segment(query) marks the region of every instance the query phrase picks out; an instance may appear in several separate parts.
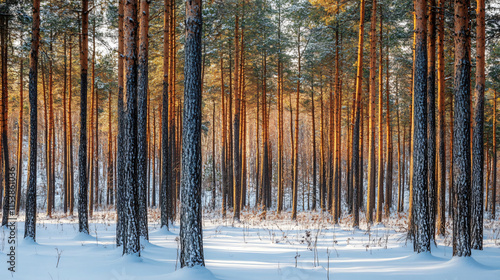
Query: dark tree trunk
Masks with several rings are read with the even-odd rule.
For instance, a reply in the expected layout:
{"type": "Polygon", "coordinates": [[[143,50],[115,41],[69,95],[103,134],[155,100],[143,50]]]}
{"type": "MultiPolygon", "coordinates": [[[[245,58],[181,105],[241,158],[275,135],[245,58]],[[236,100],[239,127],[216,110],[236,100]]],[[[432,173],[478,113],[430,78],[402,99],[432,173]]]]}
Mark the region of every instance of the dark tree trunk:
{"type": "Polygon", "coordinates": [[[159,192],[159,199],[161,219],[160,219],[161,227],[169,227],[169,219],[167,206],[169,193],[168,186],[170,185],[171,175],[169,171],[171,162],[170,158],[171,154],[169,150],[169,135],[168,131],[169,119],[169,75],[168,77],[169,69],[169,58],[170,42],[169,38],[170,20],[171,6],[169,0],[164,0],[164,6],[163,47],[163,82],[162,101],[161,150],[161,161],[160,159],[161,172],[159,192]]]}
{"type": "Polygon", "coordinates": [[[360,127],[361,101],[362,87],[363,53],[364,23],[365,1],[361,0],[360,7],[359,37],[358,42],[357,66],[356,83],[355,113],[352,141],[352,161],[353,183],[353,207],[352,211],[353,215],[353,227],[359,227],[359,216],[360,200],[359,202],[360,191],[363,186],[360,177],[360,170],[362,173],[362,166],[360,166],[360,127]]]}
{"type": "Polygon", "coordinates": [[[107,183],[107,205],[113,205],[114,201],[113,196],[114,175],[113,168],[114,163],[113,162],[113,144],[112,118],[111,102],[112,100],[111,91],[108,94],[108,150],[107,183]]]}
{"type": "Polygon", "coordinates": [[[222,193],[222,217],[225,218],[226,216],[227,199],[229,186],[228,169],[227,171],[228,166],[226,161],[227,157],[227,114],[228,114],[227,110],[225,89],[224,82],[224,69],[223,56],[221,52],[220,63],[221,90],[222,117],[222,136],[221,143],[222,141],[221,150],[221,158],[222,180],[222,187],[221,185],[222,193]]]}
{"type": "Polygon", "coordinates": [[[472,145],[473,153],[472,188],[472,203],[471,210],[472,220],[471,229],[472,249],[482,250],[483,246],[483,209],[484,182],[483,178],[484,174],[484,142],[483,138],[484,128],[484,102],[485,80],[485,0],[478,0],[476,13],[477,17],[476,36],[476,46],[477,50],[476,59],[476,76],[475,99],[473,141],[472,145]]]}
{"type": "Polygon", "coordinates": [[[1,16],[0,20],[4,22],[1,23],[1,53],[2,85],[1,108],[1,123],[2,127],[1,134],[2,150],[4,166],[3,176],[5,183],[2,214],[2,226],[7,226],[8,223],[9,213],[15,211],[15,188],[11,188],[11,181],[8,142],[8,138],[7,134],[8,130],[8,81],[7,77],[8,43],[9,36],[8,35],[8,16],[1,16]]]}
{"type": "Polygon", "coordinates": [[[70,36],[69,47],[69,69],[70,69],[68,77],[68,83],[69,81],[68,90],[69,90],[68,97],[68,140],[69,144],[68,155],[68,168],[69,172],[68,195],[68,201],[69,215],[73,216],[74,208],[74,184],[73,161],[73,138],[72,115],[72,73],[71,68],[72,70],[72,41],[70,36]]]}
{"type": "Polygon", "coordinates": [[[366,220],[369,224],[373,223],[373,211],[375,204],[375,190],[376,186],[375,167],[375,114],[376,80],[376,36],[376,14],[377,2],[376,0],[372,0],[372,10],[370,30],[370,66],[369,101],[369,115],[368,142],[368,175],[366,220]]]}
{"type": "Polygon", "coordinates": [[[313,167],[313,180],[312,201],[312,210],[316,210],[316,206],[317,184],[317,165],[316,144],[316,132],[315,117],[314,88],[314,79],[310,82],[312,83],[311,90],[311,115],[312,129],[312,133],[311,138],[312,136],[313,154],[313,163],[312,161],[313,167]]]}
{"type": "Polygon", "coordinates": [[[429,215],[430,239],[434,238],[437,200],[436,177],[436,130],[435,107],[435,101],[436,59],[436,34],[435,30],[436,20],[436,0],[430,0],[428,7],[427,53],[428,55],[427,90],[427,134],[428,148],[427,152],[428,174],[429,215]]]}
{"type": "Polygon", "coordinates": [[[148,37],[149,23],[149,0],[142,0],[140,10],[140,32],[138,76],[137,109],[137,144],[138,154],[137,158],[138,162],[137,169],[138,196],[139,210],[139,235],[148,241],[147,197],[148,189],[147,179],[148,175],[147,164],[148,155],[147,148],[147,133],[148,89],[148,55],[149,41],[148,37]]]}
{"type": "MultiPolygon", "coordinates": [[[[241,97],[239,87],[239,74],[240,66],[239,41],[240,43],[239,34],[239,15],[236,15],[235,33],[235,37],[234,41],[235,45],[235,67],[234,84],[235,104],[235,108],[233,124],[233,169],[234,175],[233,180],[234,184],[233,186],[234,190],[233,197],[233,220],[238,221],[240,220],[240,204],[239,204],[241,192],[241,166],[240,143],[240,119],[241,101],[241,97]]],[[[237,9],[239,6],[239,1],[237,4],[237,9]]]]}
{"type": "MultiPolygon", "coordinates": [[[[181,245],[180,256],[181,267],[204,266],[202,226],[201,183],[202,171],[201,156],[201,123],[202,115],[201,102],[202,98],[201,85],[201,45],[202,23],[202,4],[201,0],[195,0],[191,2],[186,2],[186,20],[185,65],[184,78],[185,76],[184,104],[182,156],[181,203],[181,210],[180,241],[181,245]]],[[[235,206],[239,202],[235,200],[235,206]]]]}
{"type": "Polygon", "coordinates": [[[215,151],[215,104],[215,100],[213,100],[212,121],[212,193],[211,191],[212,197],[211,196],[212,209],[216,210],[215,209],[216,203],[216,172],[215,151]]]}
{"type": "Polygon", "coordinates": [[[80,135],[79,158],[79,199],[78,204],[79,226],[79,232],[87,234],[89,233],[88,220],[88,193],[87,195],[88,187],[88,181],[86,169],[87,169],[87,87],[88,83],[87,79],[88,71],[88,18],[89,14],[88,7],[88,0],[82,0],[82,24],[81,47],[80,59],[81,69],[81,90],[80,113],[80,135]]]}
{"type": "Polygon", "coordinates": [[[453,163],[454,190],[455,188],[454,200],[456,204],[453,216],[453,256],[466,257],[471,255],[470,216],[471,162],[470,139],[470,63],[469,57],[470,53],[469,36],[470,36],[468,11],[470,7],[469,0],[455,0],[455,39],[455,60],[454,64],[455,68],[454,83],[454,124],[453,163]]]}
{"type": "Polygon", "coordinates": [[[414,124],[413,133],[413,153],[412,157],[413,165],[412,175],[413,201],[412,209],[413,213],[414,234],[414,251],[418,253],[425,252],[430,252],[430,231],[428,207],[427,174],[427,104],[426,100],[427,90],[427,62],[426,39],[426,15],[427,5],[426,0],[415,0],[415,30],[414,73],[413,84],[414,82],[413,115],[414,124]]]}
{"type": "MultiPolygon", "coordinates": [[[[20,63],[20,71],[19,80],[20,78],[19,93],[20,98],[19,102],[20,106],[19,110],[18,131],[18,144],[17,151],[16,188],[16,194],[15,211],[16,215],[19,215],[19,211],[21,202],[22,175],[23,174],[22,169],[23,164],[22,160],[23,142],[23,130],[24,122],[23,118],[24,104],[24,92],[23,85],[24,87],[23,74],[23,58],[21,58],[20,63]]],[[[22,32],[21,34],[21,42],[22,40],[22,32]]]]}
{"type": "Polygon", "coordinates": [[[117,165],[116,169],[117,177],[116,205],[117,211],[116,242],[117,246],[120,246],[124,244],[125,218],[125,189],[124,172],[123,174],[124,167],[125,151],[124,147],[125,143],[124,136],[124,104],[123,100],[124,84],[124,62],[125,58],[124,47],[124,0],[119,0],[118,23],[119,38],[118,47],[118,97],[117,104],[118,124],[117,147],[117,165]]]}
{"type": "Polygon", "coordinates": [[[62,91],[63,99],[63,184],[62,189],[64,194],[63,205],[63,209],[64,213],[67,213],[68,207],[69,182],[68,167],[68,160],[67,129],[67,113],[66,106],[67,108],[66,102],[67,103],[66,97],[67,87],[67,59],[66,52],[67,54],[66,48],[67,44],[66,33],[64,36],[64,58],[63,81],[63,93],[62,91]]]}
{"type": "Polygon", "coordinates": [[[444,4],[445,0],[439,0],[438,7],[439,14],[438,21],[438,44],[437,48],[438,66],[438,108],[437,131],[437,187],[437,202],[436,235],[445,235],[446,217],[446,202],[445,198],[446,190],[446,171],[445,148],[445,110],[444,106],[445,96],[444,55],[444,4]]]}
{"type": "Polygon", "coordinates": [[[492,180],[490,204],[489,206],[490,210],[490,219],[495,219],[496,205],[496,198],[497,164],[497,135],[496,131],[497,121],[497,92],[498,91],[494,90],[494,101],[493,124],[493,131],[492,164],[492,180]]]}
{"type": "Polygon", "coordinates": [[[126,19],[124,23],[125,68],[126,102],[126,109],[124,113],[124,138],[125,144],[124,163],[125,197],[125,225],[123,254],[139,254],[140,249],[139,234],[139,222],[137,176],[138,155],[137,150],[137,117],[137,70],[137,35],[138,28],[137,15],[137,2],[134,0],[125,2],[124,15],[126,19]]]}
{"type": "Polygon", "coordinates": [[[26,201],[26,208],[25,229],[24,238],[29,239],[36,240],[36,212],[37,208],[36,201],[37,165],[37,84],[38,56],[40,33],[40,0],[34,0],[32,10],[33,16],[30,60],[29,83],[30,120],[30,137],[29,154],[28,185],[26,201]]]}

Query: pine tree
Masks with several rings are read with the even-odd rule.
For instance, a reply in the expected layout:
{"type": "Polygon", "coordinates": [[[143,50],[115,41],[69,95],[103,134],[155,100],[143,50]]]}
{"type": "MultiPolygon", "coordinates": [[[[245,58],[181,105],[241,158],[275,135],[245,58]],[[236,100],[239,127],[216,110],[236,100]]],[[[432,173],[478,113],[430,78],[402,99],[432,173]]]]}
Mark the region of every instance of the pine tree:
{"type": "Polygon", "coordinates": [[[88,18],[89,14],[88,5],[88,0],[82,0],[82,9],[81,13],[82,23],[81,48],[80,58],[81,70],[81,80],[80,115],[80,134],[79,159],[79,196],[78,205],[79,227],[79,232],[87,234],[89,233],[88,220],[88,196],[87,192],[88,188],[88,181],[86,169],[87,169],[87,87],[88,83],[87,79],[88,69],[88,18]]]}
{"type": "MultiPolygon", "coordinates": [[[[201,85],[202,81],[201,76],[201,45],[202,23],[202,0],[195,0],[191,2],[186,2],[186,20],[185,63],[184,78],[185,76],[184,103],[182,158],[181,203],[180,247],[180,263],[182,267],[204,266],[202,227],[201,182],[202,167],[201,162],[201,102],[202,98],[201,85]]],[[[234,201],[236,206],[239,201],[234,201]]]]}
{"type": "Polygon", "coordinates": [[[471,235],[472,241],[472,249],[482,250],[483,244],[483,207],[484,183],[483,179],[484,171],[484,141],[483,137],[484,129],[484,102],[485,80],[485,0],[478,0],[476,11],[477,17],[476,34],[476,75],[474,120],[473,139],[472,147],[473,151],[472,188],[472,201],[471,210],[472,222],[471,235]]]}
{"type": "Polygon", "coordinates": [[[139,53],[137,103],[137,138],[138,159],[137,172],[139,215],[139,235],[147,240],[148,238],[147,200],[148,186],[147,173],[148,175],[147,164],[148,155],[147,148],[147,116],[148,106],[147,102],[149,94],[148,91],[148,58],[149,40],[148,36],[149,26],[149,0],[144,0],[140,2],[140,18],[139,53]]]}
{"type": "Polygon", "coordinates": [[[427,112],[426,104],[427,86],[427,62],[426,39],[426,15],[427,5],[426,0],[415,0],[414,4],[415,10],[415,31],[414,70],[414,76],[413,81],[414,85],[413,110],[413,120],[414,124],[413,131],[413,150],[412,159],[413,163],[412,180],[413,195],[412,196],[413,204],[412,208],[414,229],[414,251],[418,253],[426,252],[430,252],[430,234],[428,206],[427,181],[427,112]]]}
{"type": "Polygon", "coordinates": [[[438,21],[438,47],[437,51],[438,63],[438,108],[437,131],[437,197],[437,208],[436,231],[436,235],[445,235],[446,201],[445,197],[446,193],[446,171],[445,148],[445,116],[444,114],[445,84],[444,65],[445,67],[444,56],[444,4],[445,0],[439,0],[438,7],[439,14],[438,21]]]}
{"type": "Polygon", "coordinates": [[[373,221],[373,212],[375,201],[375,189],[376,185],[375,170],[375,114],[376,80],[376,32],[376,18],[377,0],[372,0],[372,8],[370,32],[370,64],[369,111],[369,130],[368,139],[369,143],[368,150],[369,148],[368,157],[368,178],[366,216],[367,223],[371,224],[373,221]]]}
{"type": "Polygon", "coordinates": [[[124,114],[124,135],[125,147],[124,162],[125,198],[125,234],[123,250],[123,254],[139,254],[140,250],[139,235],[139,225],[138,221],[139,217],[138,194],[138,170],[137,166],[138,162],[138,137],[137,133],[138,129],[137,84],[137,60],[138,56],[137,39],[138,34],[137,7],[137,1],[132,0],[125,3],[124,12],[125,19],[124,24],[124,36],[125,55],[126,59],[125,64],[125,75],[126,81],[125,85],[126,107],[124,114]]]}
{"type": "Polygon", "coordinates": [[[30,70],[29,73],[29,92],[30,114],[30,143],[28,178],[28,186],[26,200],[26,208],[25,229],[24,238],[35,241],[36,237],[36,212],[37,208],[36,199],[37,169],[37,124],[37,97],[38,57],[39,46],[40,42],[40,0],[34,0],[32,10],[33,18],[31,36],[30,70]]]}
{"type": "Polygon", "coordinates": [[[359,213],[360,203],[359,199],[362,186],[363,188],[362,180],[360,180],[360,173],[362,173],[362,168],[360,162],[360,128],[360,121],[361,107],[362,81],[363,59],[363,48],[364,26],[365,0],[361,0],[360,7],[359,37],[358,42],[357,68],[356,81],[355,115],[352,142],[352,159],[353,181],[353,227],[359,227],[359,213]]]}
{"type": "Polygon", "coordinates": [[[455,210],[453,214],[453,256],[465,257],[470,256],[471,252],[470,210],[471,168],[470,131],[470,49],[469,39],[470,32],[468,11],[470,7],[470,0],[455,0],[454,24],[455,60],[454,64],[455,68],[454,79],[454,126],[453,161],[454,193],[455,210]]]}

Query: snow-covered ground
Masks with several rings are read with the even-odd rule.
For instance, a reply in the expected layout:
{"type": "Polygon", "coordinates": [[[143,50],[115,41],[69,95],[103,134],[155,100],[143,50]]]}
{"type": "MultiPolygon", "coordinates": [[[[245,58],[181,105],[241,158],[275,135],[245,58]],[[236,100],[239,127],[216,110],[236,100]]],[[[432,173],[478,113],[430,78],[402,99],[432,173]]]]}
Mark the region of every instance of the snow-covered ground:
{"type": "Polygon", "coordinates": [[[376,225],[368,229],[364,223],[358,231],[351,228],[349,218],[342,220],[340,226],[335,227],[329,223],[329,216],[318,213],[300,213],[297,222],[290,221],[288,212],[281,216],[269,215],[265,221],[259,213],[244,212],[241,223],[233,224],[230,218],[224,220],[216,215],[205,212],[204,223],[204,250],[207,269],[181,270],[177,261],[178,249],[178,225],[173,226],[169,231],[158,229],[158,212],[150,213],[150,242],[144,242],[141,257],[122,257],[122,249],[115,246],[115,214],[98,211],[90,223],[91,236],[78,235],[78,217],[64,217],[48,219],[41,215],[37,218],[37,243],[23,241],[24,221],[17,222],[19,245],[17,249],[15,274],[8,271],[7,255],[10,249],[8,242],[9,230],[0,228],[0,279],[25,279],[29,280],[48,279],[136,280],[149,279],[243,279],[298,279],[426,279],[500,279],[500,221],[485,220],[484,251],[473,251],[472,258],[452,258],[451,234],[437,239],[437,246],[432,245],[432,254],[414,254],[411,241],[406,241],[406,217],[394,215],[386,225],[376,225]]]}

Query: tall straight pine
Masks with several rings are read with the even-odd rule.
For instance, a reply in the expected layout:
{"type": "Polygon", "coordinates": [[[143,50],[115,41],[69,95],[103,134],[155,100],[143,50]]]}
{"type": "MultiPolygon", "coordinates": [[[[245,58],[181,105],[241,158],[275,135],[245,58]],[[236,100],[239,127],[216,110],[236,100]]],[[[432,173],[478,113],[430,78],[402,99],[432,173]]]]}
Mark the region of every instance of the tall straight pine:
{"type": "MultiPolygon", "coordinates": [[[[201,130],[202,109],[201,107],[202,95],[201,88],[202,84],[201,67],[202,62],[201,47],[202,23],[202,0],[186,1],[185,61],[184,76],[184,108],[182,138],[182,163],[181,186],[180,240],[181,246],[180,259],[181,267],[204,266],[202,226],[201,183],[202,179],[201,130]]],[[[235,205],[239,202],[235,201],[235,205]]]]}
{"type": "Polygon", "coordinates": [[[454,128],[453,159],[454,195],[455,209],[453,212],[453,256],[465,257],[470,256],[471,252],[470,224],[471,170],[470,129],[470,41],[469,43],[470,32],[468,11],[470,7],[470,0],[455,0],[455,30],[454,37],[455,46],[454,103],[454,128]]]}
{"type": "Polygon", "coordinates": [[[427,174],[427,101],[427,62],[426,39],[426,0],[415,0],[414,5],[415,9],[414,18],[415,27],[414,34],[415,38],[414,55],[414,71],[413,84],[414,82],[413,119],[414,124],[413,133],[413,177],[412,181],[413,193],[412,200],[413,198],[413,218],[414,230],[413,234],[414,238],[414,251],[418,253],[425,252],[430,252],[430,234],[427,187],[428,187],[427,174]]]}

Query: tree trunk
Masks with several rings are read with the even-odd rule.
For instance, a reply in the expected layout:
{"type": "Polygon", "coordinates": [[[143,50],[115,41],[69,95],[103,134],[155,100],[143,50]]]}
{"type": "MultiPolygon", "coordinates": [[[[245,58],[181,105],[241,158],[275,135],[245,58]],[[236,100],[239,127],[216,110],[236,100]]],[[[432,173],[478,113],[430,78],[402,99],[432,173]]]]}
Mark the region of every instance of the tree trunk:
{"type": "Polygon", "coordinates": [[[471,217],[472,215],[471,228],[472,249],[482,250],[483,244],[483,209],[484,182],[483,178],[484,174],[484,142],[483,138],[484,128],[484,102],[485,80],[485,0],[478,0],[476,11],[477,19],[476,34],[476,77],[474,114],[473,147],[472,196],[471,217]]]}
{"type": "Polygon", "coordinates": [[[455,99],[454,104],[454,140],[453,151],[454,155],[453,159],[454,165],[453,172],[455,193],[454,198],[456,205],[453,217],[453,256],[466,257],[471,255],[470,220],[471,157],[470,144],[470,63],[469,57],[470,53],[470,46],[468,41],[470,34],[468,19],[468,10],[470,6],[469,0],[455,0],[455,41],[455,58],[454,95],[455,99]]]}
{"type": "Polygon", "coordinates": [[[124,84],[124,63],[125,59],[124,44],[124,0],[119,0],[118,25],[119,36],[118,45],[118,98],[117,102],[118,124],[117,147],[117,190],[116,194],[117,200],[116,206],[117,210],[116,243],[118,247],[125,243],[124,239],[125,235],[125,193],[124,168],[125,151],[124,147],[125,143],[124,134],[124,104],[123,100],[124,84]]]}
{"type": "Polygon", "coordinates": [[[353,225],[355,228],[359,227],[359,213],[360,203],[359,199],[361,188],[363,187],[362,182],[360,179],[360,170],[362,173],[362,167],[360,164],[360,123],[361,105],[362,83],[363,57],[363,48],[364,28],[365,0],[360,0],[360,15],[358,44],[357,65],[356,83],[355,114],[353,131],[352,142],[352,156],[353,188],[353,225]]]}
{"type": "Polygon", "coordinates": [[[74,184],[73,161],[73,139],[72,116],[72,39],[70,36],[69,47],[69,71],[68,80],[69,82],[68,87],[69,91],[68,100],[68,115],[67,113],[68,121],[68,139],[69,143],[68,156],[68,164],[69,176],[68,191],[69,215],[72,216],[74,211],[74,184]]]}
{"type": "Polygon", "coordinates": [[[30,60],[29,83],[30,122],[30,134],[29,155],[28,184],[26,200],[26,208],[25,229],[24,238],[29,239],[36,240],[36,215],[37,205],[36,201],[37,165],[37,104],[37,90],[38,56],[40,33],[40,0],[34,0],[32,10],[33,18],[31,34],[31,47],[30,60]]]}
{"type": "Polygon", "coordinates": [[[212,204],[212,209],[214,209],[215,211],[216,201],[216,173],[215,152],[215,100],[213,100],[212,121],[212,194],[211,200],[212,204]]]}
{"type": "Polygon", "coordinates": [[[157,148],[156,143],[156,111],[157,110],[153,109],[153,138],[153,144],[152,149],[153,153],[152,160],[152,181],[151,202],[151,207],[155,208],[157,204],[156,203],[156,152],[157,148]]]}
{"type": "Polygon", "coordinates": [[[494,220],[496,212],[496,198],[497,164],[497,135],[496,131],[497,121],[497,92],[495,88],[494,93],[494,101],[493,124],[493,139],[492,158],[493,156],[492,163],[492,180],[490,206],[490,219],[494,220]]]}
{"type": "Polygon", "coordinates": [[[2,151],[4,164],[3,177],[5,182],[2,215],[2,226],[7,226],[10,212],[15,209],[14,201],[15,195],[15,189],[11,187],[10,163],[9,159],[8,138],[8,81],[7,77],[8,45],[9,36],[8,31],[8,16],[2,16],[0,20],[2,21],[1,36],[0,40],[1,42],[1,52],[2,86],[1,109],[1,118],[2,126],[1,133],[2,151]]]}
{"type": "MultiPolygon", "coordinates": [[[[191,2],[186,2],[186,12],[185,71],[184,110],[183,125],[181,199],[180,252],[180,258],[181,268],[185,267],[204,266],[202,227],[201,186],[202,172],[201,157],[201,124],[202,114],[201,103],[202,99],[201,84],[201,46],[202,24],[202,4],[201,0],[195,0],[191,2]]],[[[238,205],[237,199],[234,206],[238,205]]]]}
{"type": "Polygon", "coordinates": [[[161,216],[160,221],[161,227],[169,227],[169,223],[168,198],[171,191],[169,189],[172,173],[171,175],[170,168],[171,160],[170,158],[172,154],[169,150],[170,147],[169,142],[169,107],[170,103],[169,96],[169,71],[170,29],[171,0],[165,0],[164,3],[163,47],[163,85],[162,98],[161,141],[161,161],[160,159],[161,172],[159,192],[159,196],[160,212],[161,216]]]}
{"type": "Polygon", "coordinates": [[[68,151],[67,138],[67,112],[66,107],[67,100],[66,102],[67,82],[67,59],[66,52],[67,54],[66,48],[67,44],[66,33],[64,36],[64,58],[63,81],[63,90],[62,94],[63,100],[63,183],[62,190],[64,194],[63,203],[63,209],[64,213],[67,213],[68,201],[68,190],[69,192],[68,183],[69,179],[68,172],[68,154],[67,149],[68,151]]]}
{"type": "Polygon", "coordinates": [[[445,0],[439,0],[438,7],[439,15],[437,24],[438,34],[437,48],[438,68],[438,102],[437,139],[437,202],[436,235],[445,235],[446,217],[446,203],[445,199],[446,189],[446,169],[445,146],[445,110],[444,106],[445,96],[445,82],[444,69],[445,65],[444,50],[444,4],[445,0]]]}
{"type": "Polygon", "coordinates": [[[223,56],[221,52],[220,63],[221,92],[222,116],[221,115],[222,121],[222,136],[221,143],[222,141],[221,150],[221,156],[222,178],[222,215],[225,219],[227,210],[226,211],[227,204],[228,188],[229,190],[227,163],[226,161],[227,157],[227,117],[226,117],[228,113],[226,107],[226,98],[224,82],[224,69],[223,56]]]}
{"type": "Polygon", "coordinates": [[[298,39],[297,43],[298,49],[298,74],[296,94],[296,105],[295,128],[295,144],[293,166],[293,192],[292,197],[293,195],[292,214],[292,220],[296,220],[297,214],[297,200],[299,183],[298,182],[298,156],[299,140],[298,142],[299,136],[299,110],[300,90],[301,68],[301,61],[300,38],[300,27],[298,33],[298,39]]]}
{"type": "Polygon", "coordinates": [[[430,252],[430,231],[428,207],[427,178],[427,109],[426,105],[427,85],[426,21],[426,16],[427,4],[425,0],[415,0],[415,35],[414,76],[413,80],[414,86],[413,101],[414,105],[413,110],[413,118],[414,122],[413,135],[413,153],[412,158],[413,164],[412,169],[413,206],[411,211],[413,211],[413,222],[415,226],[413,231],[414,239],[414,251],[418,253],[425,252],[430,252]]]}
{"type": "Polygon", "coordinates": [[[369,143],[368,150],[368,176],[367,199],[366,219],[368,224],[373,223],[373,212],[375,201],[375,189],[376,185],[375,176],[375,121],[376,75],[376,23],[376,16],[377,0],[372,0],[372,10],[370,32],[370,82],[369,105],[369,130],[368,139],[369,143]]]}
{"type": "MultiPolygon", "coordinates": [[[[233,183],[234,181],[233,189],[234,187],[233,196],[233,221],[240,221],[240,206],[239,204],[241,192],[241,165],[240,142],[240,122],[241,100],[240,92],[239,88],[239,84],[240,56],[240,49],[239,45],[240,41],[239,36],[239,16],[237,13],[235,21],[235,36],[234,40],[235,48],[235,68],[234,81],[235,107],[233,125],[233,169],[234,174],[233,183]]],[[[237,9],[239,6],[239,1],[237,4],[237,9]]]]}
{"type": "Polygon", "coordinates": [[[113,142],[113,137],[111,121],[112,117],[111,103],[112,99],[111,92],[109,92],[108,95],[108,151],[107,182],[107,205],[113,205],[114,201],[113,196],[113,187],[114,183],[113,168],[113,142]]]}
{"type": "Polygon", "coordinates": [[[436,58],[436,34],[435,30],[436,20],[436,0],[430,0],[428,7],[427,52],[428,57],[427,86],[427,134],[428,148],[427,152],[428,172],[429,217],[430,231],[430,238],[433,239],[435,231],[436,211],[437,200],[436,179],[436,130],[435,107],[435,100],[436,58]]]}
{"type": "Polygon", "coordinates": [[[313,169],[313,175],[312,173],[313,179],[312,202],[312,210],[316,210],[316,202],[317,184],[316,179],[317,181],[317,169],[316,142],[316,132],[315,117],[314,88],[314,80],[312,80],[311,83],[312,84],[311,89],[311,115],[312,129],[312,133],[311,138],[312,136],[313,154],[313,163],[312,161],[313,169]]]}
{"type": "Polygon", "coordinates": [[[123,250],[123,254],[140,254],[139,232],[138,186],[138,170],[137,166],[138,160],[138,130],[137,85],[138,85],[137,78],[137,54],[138,50],[137,45],[138,28],[137,15],[137,4],[136,0],[130,0],[125,3],[125,18],[127,19],[124,23],[125,56],[126,96],[125,124],[124,129],[125,151],[124,163],[125,197],[125,234],[123,250]]]}
{"type": "Polygon", "coordinates": [[[148,179],[147,161],[148,157],[147,144],[147,129],[148,95],[148,57],[149,41],[148,37],[149,25],[149,0],[142,0],[140,3],[140,25],[139,30],[140,34],[138,70],[137,110],[137,150],[138,156],[137,173],[139,213],[139,236],[148,240],[147,196],[148,190],[148,179]]]}
{"type": "MultiPolygon", "coordinates": [[[[23,174],[22,170],[23,162],[22,158],[23,144],[23,131],[24,121],[23,117],[24,105],[24,92],[23,88],[24,84],[23,77],[23,58],[21,58],[20,63],[20,73],[19,77],[20,81],[19,88],[19,97],[20,95],[19,104],[19,110],[18,131],[18,135],[17,158],[16,181],[16,194],[15,211],[16,215],[19,215],[19,211],[21,202],[22,175],[23,174]]],[[[22,31],[21,33],[21,42],[22,40],[22,31]]]]}
{"type": "Polygon", "coordinates": [[[386,105],[386,131],[387,141],[386,139],[387,147],[387,163],[385,187],[385,213],[387,218],[391,217],[390,216],[390,210],[392,206],[393,174],[393,143],[392,130],[390,120],[390,113],[392,109],[390,106],[389,97],[389,47],[386,43],[386,105]]]}
{"type": "Polygon", "coordinates": [[[79,197],[78,204],[79,226],[79,231],[85,234],[89,234],[88,219],[88,196],[87,192],[88,188],[88,181],[86,169],[87,169],[87,87],[88,83],[87,79],[88,69],[88,13],[89,15],[88,6],[88,0],[82,0],[82,24],[81,47],[80,59],[81,69],[81,89],[80,112],[80,134],[79,159],[79,197]]]}
{"type": "MultiPolygon", "coordinates": [[[[378,161],[377,184],[378,188],[377,193],[377,203],[376,222],[381,224],[382,220],[382,215],[384,199],[383,198],[384,169],[383,148],[383,115],[383,57],[382,34],[383,25],[382,16],[382,7],[380,10],[380,27],[379,34],[380,32],[379,51],[379,80],[378,103],[378,161]]],[[[388,129],[386,133],[389,133],[388,129]]],[[[386,115],[388,112],[386,110],[386,115]]],[[[387,144],[388,147],[388,141],[387,144]]]]}

